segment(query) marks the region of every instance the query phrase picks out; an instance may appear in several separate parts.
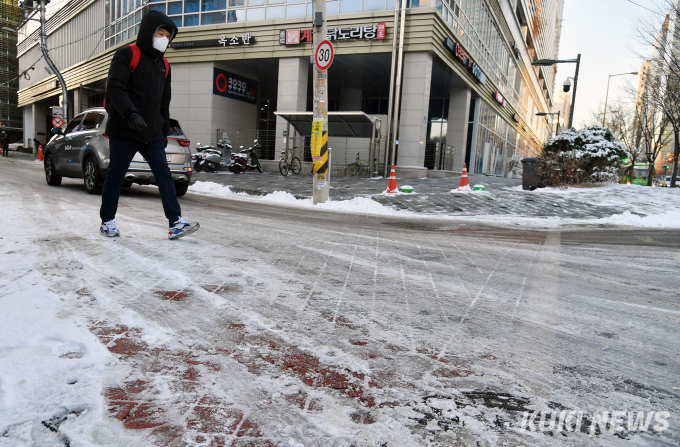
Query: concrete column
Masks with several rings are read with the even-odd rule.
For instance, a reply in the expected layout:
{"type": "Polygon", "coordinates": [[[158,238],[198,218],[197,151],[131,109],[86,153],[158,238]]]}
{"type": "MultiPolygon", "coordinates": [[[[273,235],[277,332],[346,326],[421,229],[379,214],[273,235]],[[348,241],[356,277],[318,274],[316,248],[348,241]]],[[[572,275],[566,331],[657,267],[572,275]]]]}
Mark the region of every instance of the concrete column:
{"type": "Polygon", "coordinates": [[[339,107],[339,111],[362,111],[362,97],[363,93],[362,89],[354,88],[340,88],[339,107]]]}
{"type": "MultiPolygon", "coordinates": [[[[306,111],[309,65],[310,67],[309,58],[280,58],[279,63],[277,99],[277,111],[306,111]]],[[[286,148],[283,140],[283,131],[287,130],[287,126],[286,121],[282,118],[276,117],[276,131],[275,146],[277,155],[286,148]]]]}
{"type": "Polygon", "coordinates": [[[33,141],[34,134],[33,121],[33,109],[32,105],[27,105],[22,108],[23,113],[24,141],[24,147],[26,148],[34,146],[33,141]]]}
{"type": "Polygon", "coordinates": [[[427,127],[433,58],[432,54],[427,52],[413,52],[404,54],[404,60],[399,125],[399,139],[397,165],[397,176],[404,178],[422,178],[427,176],[427,170],[424,166],[425,146],[427,127]]]}
{"type": "Polygon", "coordinates": [[[90,107],[88,103],[89,97],[87,89],[80,88],[73,90],[73,116],[78,114],[90,107]]]}
{"type": "Polygon", "coordinates": [[[454,146],[453,169],[454,172],[461,172],[465,158],[469,118],[469,113],[471,98],[471,88],[451,88],[447,127],[447,133],[446,144],[454,146]]]}
{"type": "Polygon", "coordinates": [[[47,134],[46,123],[46,117],[45,106],[43,106],[38,103],[32,103],[32,114],[34,137],[40,141],[43,147],[49,139],[47,134]]]}

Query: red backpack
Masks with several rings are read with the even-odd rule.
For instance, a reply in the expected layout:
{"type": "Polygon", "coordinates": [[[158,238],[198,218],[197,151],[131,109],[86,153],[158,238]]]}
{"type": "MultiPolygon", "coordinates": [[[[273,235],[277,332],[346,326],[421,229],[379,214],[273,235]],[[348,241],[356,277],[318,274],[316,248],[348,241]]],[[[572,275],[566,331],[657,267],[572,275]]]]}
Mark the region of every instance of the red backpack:
{"type": "MultiPolygon", "coordinates": [[[[137,44],[131,44],[127,46],[130,47],[132,51],[132,58],[129,65],[130,71],[134,72],[136,69],[140,60],[141,55],[141,51],[137,44]]],[[[163,59],[165,66],[165,77],[167,78],[169,70],[169,64],[164,55],[163,59]]],[[[104,101],[104,107],[108,112],[106,100],[108,95],[108,76],[107,81],[106,95],[104,101]]]]}

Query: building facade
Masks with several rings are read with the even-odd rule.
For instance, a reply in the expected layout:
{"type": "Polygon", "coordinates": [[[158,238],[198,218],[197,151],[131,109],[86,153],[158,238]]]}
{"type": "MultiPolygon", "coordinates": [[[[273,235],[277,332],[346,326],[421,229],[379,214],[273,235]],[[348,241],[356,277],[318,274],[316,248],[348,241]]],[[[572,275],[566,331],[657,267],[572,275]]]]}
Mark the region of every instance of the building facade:
{"type": "MultiPolygon", "coordinates": [[[[118,47],[134,42],[142,15],[147,8],[164,11],[181,29],[166,55],[172,66],[173,95],[171,111],[193,143],[216,141],[225,130],[235,145],[248,145],[257,137],[263,145],[261,159],[277,159],[280,151],[293,140],[301,158],[311,162],[306,135],[283,135],[290,130],[285,120],[274,112],[312,111],[311,53],[312,1],[300,0],[204,0],[160,1],[144,4],[139,0],[73,0],[48,21],[48,46],[68,86],[72,116],[88,107],[102,105],[109,62],[118,47]]],[[[510,159],[538,154],[549,133],[545,121],[534,114],[552,109],[555,74],[553,67],[532,67],[531,60],[557,57],[562,0],[407,0],[400,110],[397,137],[397,167],[399,177],[445,176],[460,171],[465,162],[471,172],[508,176],[510,159]]],[[[328,111],[362,111],[386,124],[393,39],[399,37],[394,22],[394,0],[343,0],[327,2],[328,39],[333,43],[336,57],[328,72],[328,111]]],[[[19,104],[23,109],[27,137],[49,135],[50,107],[60,103],[61,88],[37,61],[33,79],[20,81],[19,104]]],[[[368,155],[368,143],[363,138],[330,134],[329,145],[333,150],[333,163],[345,164],[368,155]]],[[[40,58],[35,33],[18,44],[20,68],[30,66],[40,58]]],[[[382,135],[378,160],[384,161],[387,136],[382,135]]]]}
{"type": "MultiPolygon", "coordinates": [[[[11,142],[21,141],[23,124],[21,111],[18,107],[18,98],[17,93],[19,86],[18,76],[19,74],[17,52],[17,34],[0,29],[0,125],[2,129],[8,136],[11,142]]],[[[0,28],[17,29],[21,21],[22,17],[16,0],[2,0],[0,7],[0,28]]]]}

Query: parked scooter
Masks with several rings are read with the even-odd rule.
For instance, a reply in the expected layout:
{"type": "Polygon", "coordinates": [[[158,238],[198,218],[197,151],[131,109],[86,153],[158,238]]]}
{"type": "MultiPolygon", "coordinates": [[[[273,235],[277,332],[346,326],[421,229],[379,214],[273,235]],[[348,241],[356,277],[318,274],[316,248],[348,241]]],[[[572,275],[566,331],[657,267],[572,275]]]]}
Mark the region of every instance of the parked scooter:
{"type": "Polygon", "coordinates": [[[230,162],[222,162],[222,151],[229,151],[229,155],[231,152],[231,145],[228,140],[223,141],[219,140],[216,146],[214,144],[201,146],[199,142],[196,148],[197,153],[192,155],[192,159],[195,171],[200,172],[203,170],[207,172],[214,172],[227,168],[230,162]]]}
{"type": "Polygon", "coordinates": [[[240,152],[232,154],[228,167],[230,171],[236,174],[243,172],[256,170],[260,173],[262,173],[261,165],[255,151],[261,147],[256,139],[253,146],[247,149],[243,149],[243,146],[240,147],[240,152]],[[248,158],[249,154],[251,160],[248,164],[248,158]]]}

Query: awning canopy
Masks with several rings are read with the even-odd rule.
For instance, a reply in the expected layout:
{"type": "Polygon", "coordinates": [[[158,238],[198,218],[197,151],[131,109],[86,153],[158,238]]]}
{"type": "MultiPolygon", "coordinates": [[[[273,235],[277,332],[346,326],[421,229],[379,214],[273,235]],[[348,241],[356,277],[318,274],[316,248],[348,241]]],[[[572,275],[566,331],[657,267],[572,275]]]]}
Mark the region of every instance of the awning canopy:
{"type": "MultiPolygon", "coordinates": [[[[354,112],[348,111],[346,112],[328,112],[328,128],[329,136],[334,137],[346,137],[371,138],[375,119],[360,111],[354,112]]],[[[282,117],[292,125],[300,135],[311,135],[312,130],[313,112],[280,112],[276,111],[275,115],[282,117]]],[[[378,132],[376,129],[376,138],[378,132]]]]}

